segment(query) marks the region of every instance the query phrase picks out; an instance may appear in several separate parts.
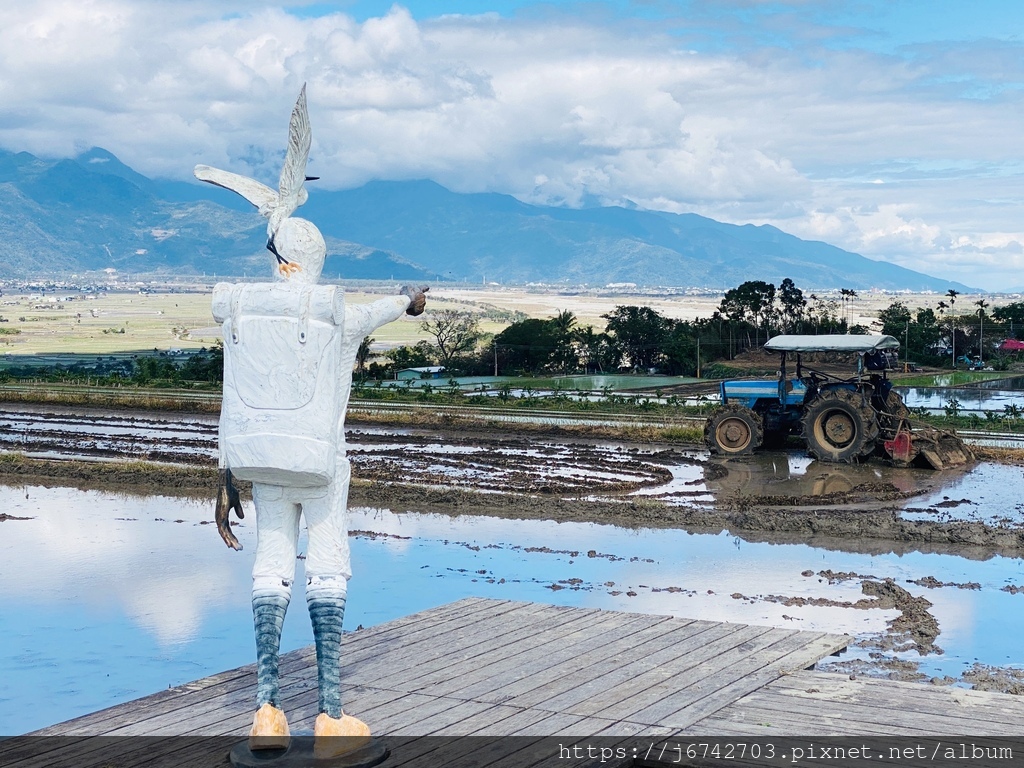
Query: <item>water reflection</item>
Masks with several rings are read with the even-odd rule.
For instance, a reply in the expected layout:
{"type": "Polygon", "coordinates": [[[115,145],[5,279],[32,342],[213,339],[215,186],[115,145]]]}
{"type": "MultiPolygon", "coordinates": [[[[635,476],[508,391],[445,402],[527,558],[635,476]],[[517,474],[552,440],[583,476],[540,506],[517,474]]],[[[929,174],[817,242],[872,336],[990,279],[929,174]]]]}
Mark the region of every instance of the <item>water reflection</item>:
{"type": "MultiPolygon", "coordinates": [[[[354,580],[345,624],[367,626],[472,595],[869,635],[882,633],[896,611],[841,607],[862,598],[858,579],[831,583],[816,573],[827,569],[895,579],[912,593],[931,599],[942,631],[937,643],[946,653],[923,658],[927,673],[956,675],[976,659],[999,666],[1024,661],[1017,640],[1024,631],[1023,597],[999,590],[1024,580],[1018,560],[996,557],[982,562],[935,554],[858,554],[794,544],[750,543],[726,534],[691,534],[677,530],[630,530],[609,526],[363,510],[352,510],[354,580]],[[979,582],[981,590],[933,589],[906,583],[926,575],[945,583],[979,582]],[[772,597],[823,599],[826,605],[783,604],[772,597]]],[[[240,554],[226,550],[210,524],[210,503],[155,496],[143,498],[59,488],[0,488],[0,509],[13,516],[33,519],[0,522],[0,567],[7,588],[0,626],[7,652],[0,658],[0,733],[22,732],[253,661],[248,573],[255,544],[253,527],[241,524],[236,533],[247,549],[240,554]]],[[[300,588],[286,622],[283,643],[286,650],[312,642],[300,588]]],[[[783,482],[814,482],[816,467],[802,459],[786,460],[783,482]]]]}
{"type": "MultiPolygon", "coordinates": [[[[726,471],[710,473],[705,485],[719,498],[727,501],[746,496],[818,497],[849,492],[860,486],[889,485],[902,493],[911,493],[932,487],[940,477],[932,473],[914,469],[901,469],[870,462],[856,465],[842,465],[819,462],[801,454],[781,451],[768,451],[758,454],[725,460],[718,463],[726,471]]],[[[950,473],[941,475],[943,483],[950,473]]]]}
{"type": "Polygon", "coordinates": [[[1005,526],[1015,527],[1024,525],[1024,499],[1021,494],[1021,489],[1024,484],[1024,467],[983,462],[966,471],[942,472],[943,482],[927,492],[909,501],[903,515],[911,519],[954,520],[980,521],[996,527],[1005,526]]]}

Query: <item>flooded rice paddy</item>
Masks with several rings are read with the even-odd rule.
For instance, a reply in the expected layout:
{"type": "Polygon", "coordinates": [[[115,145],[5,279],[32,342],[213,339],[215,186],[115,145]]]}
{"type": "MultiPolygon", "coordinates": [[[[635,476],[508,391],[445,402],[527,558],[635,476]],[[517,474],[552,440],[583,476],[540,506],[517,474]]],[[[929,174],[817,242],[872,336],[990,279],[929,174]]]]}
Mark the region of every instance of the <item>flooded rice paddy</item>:
{"type": "MultiPolygon", "coordinates": [[[[352,509],[351,532],[354,571],[346,627],[368,626],[472,595],[846,633],[854,636],[849,650],[823,667],[848,672],[1024,692],[1024,570],[1018,548],[937,545],[872,536],[879,509],[914,527],[940,524],[955,532],[972,526],[1012,533],[1024,530],[1024,468],[985,462],[947,473],[897,469],[873,462],[852,467],[820,464],[796,450],[767,451],[745,459],[713,460],[700,448],[580,439],[359,428],[351,431],[349,448],[359,488],[377,490],[386,503],[352,509]],[[787,533],[770,513],[736,527],[718,512],[754,506],[803,515],[816,526],[835,514],[868,521],[844,537],[787,533]],[[639,508],[645,516],[617,526],[590,510],[591,502],[615,509],[639,508]],[[464,494],[452,510],[424,501],[447,488],[464,494]],[[712,515],[703,526],[672,522],[674,511],[712,515]],[[583,511],[556,523],[545,514],[566,506],[583,511]],[[539,505],[540,514],[518,515],[519,504],[539,505]]],[[[133,486],[114,492],[8,479],[0,488],[0,571],[6,587],[0,632],[9,641],[0,659],[0,735],[20,733],[253,661],[249,587],[256,530],[244,520],[235,529],[246,551],[228,551],[216,535],[210,499],[161,495],[160,487],[133,486]]],[[[47,456],[108,461],[135,457],[202,467],[214,467],[217,422],[209,417],[69,411],[20,407],[8,409],[0,431],[0,448],[47,456]]],[[[284,626],[286,651],[312,642],[300,589],[284,626]]]]}
{"type": "MultiPolygon", "coordinates": [[[[362,508],[352,510],[353,579],[345,626],[369,626],[471,595],[850,633],[857,641],[835,664],[860,672],[862,663],[912,679],[971,677],[977,664],[1009,668],[1023,664],[1024,596],[1015,592],[1024,581],[1020,560],[995,556],[985,560],[915,552],[866,554],[794,544],[747,541],[728,534],[692,534],[679,530],[628,529],[606,525],[398,512],[362,508]],[[889,580],[907,595],[885,602],[861,585],[889,580]],[[905,614],[926,629],[915,634],[888,626],[905,614]],[[939,632],[928,637],[929,618],[939,632]]],[[[0,659],[0,733],[20,733],[252,661],[253,654],[248,588],[256,530],[243,522],[235,530],[246,548],[241,554],[225,549],[210,522],[209,500],[119,494],[62,488],[0,486],[0,506],[9,517],[0,524],[0,553],[6,590],[0,626],[8,650],[0,659]]],[[[285,624],[284,647],[289,650],[312,642],[300,589],[285,624]]]]}
{"type": "Polygon", "coordinates": [[[944,413],[946,405],[954,398],[958,403],[961,411],[982,414],[987,411],[1003,414],[1005,407],[1015,407],[1024,409],[1024,377],[1014,376],[982,381],[976,381],[954,387],[950,386],[953,380],[951,376],[936,376],[933,386],[896,386],[908,407],[915,408],[924,408],[935,413],[944,413]]]}

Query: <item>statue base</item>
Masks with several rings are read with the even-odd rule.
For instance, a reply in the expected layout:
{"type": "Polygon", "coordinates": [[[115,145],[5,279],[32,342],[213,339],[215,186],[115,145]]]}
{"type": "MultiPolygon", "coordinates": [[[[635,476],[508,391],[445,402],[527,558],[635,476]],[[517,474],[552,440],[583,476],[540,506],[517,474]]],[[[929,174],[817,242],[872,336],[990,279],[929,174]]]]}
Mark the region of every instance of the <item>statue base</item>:
{"type": "Polygon", "coordinates": [[[321,759],[314,757],[314,738],[311,733],[300,735],[292,735],[288,748],[251,750],[247,739],[237,744],[229,753],[230,763],[237,768],[369,768],[385,761],[390,755],[390,750],[379,740],[375,738],[363,747],[333,758],[321,759]]]}

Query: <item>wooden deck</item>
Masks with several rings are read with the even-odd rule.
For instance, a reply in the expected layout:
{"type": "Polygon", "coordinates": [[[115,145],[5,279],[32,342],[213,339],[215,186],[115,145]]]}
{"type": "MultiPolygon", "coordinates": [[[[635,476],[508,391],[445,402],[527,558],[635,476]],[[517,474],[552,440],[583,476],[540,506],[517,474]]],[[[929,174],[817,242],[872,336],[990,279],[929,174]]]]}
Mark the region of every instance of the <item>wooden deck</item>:
{"type": "MultiPolygon", "coordinates": [[[[1024,703],[1015,697],[877,680],[850,680],[847,676],[808,671],[817,661],[846,647],[849,636],[659,616],[473,598],[464,600],[344,636],[343,700],[346,710],[369,722],[376,735],[419,739],[437,748],[436,736],[514,736],[618,739],[686,734],[802,735],[827,734],[1014,734],[1024,720],[1024,703]]],[[[251,664],[44,729],[35,736],[245,736],[252,720],[255,670],[251,664]]],[[[294,730],[311,729],[317,703],[315,660],[311,647],[286,654],[281,661],[283,705],[294,730]]],[[[18,747],[0,744],[0,765],[20,766],[18,747]]],[[[409,765],[418,750],[406,748],[385,765],[409,765]]],[[[516,765],[495,746],[493,760],[473,765],[516,765]]]]}

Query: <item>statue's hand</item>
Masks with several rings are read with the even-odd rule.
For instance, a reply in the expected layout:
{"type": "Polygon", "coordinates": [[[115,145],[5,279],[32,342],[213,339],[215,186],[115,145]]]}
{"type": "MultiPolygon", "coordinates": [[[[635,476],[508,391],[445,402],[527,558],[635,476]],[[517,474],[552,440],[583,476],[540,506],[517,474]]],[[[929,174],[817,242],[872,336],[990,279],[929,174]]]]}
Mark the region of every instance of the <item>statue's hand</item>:
{"type": "Polygon", "coordinates": [[[429,290],[429,286],[421,286],[419,287],[408,285],[402,288],[401,294],[408,296],[411,300],[410,305],[405,312],[409,315],[416,316],[422,314],[425,308],[426,297],[425,294],[429,290]]]}
{"type": "Polygon", "coordinates": [[[239,519],[244,519],[244,514],[238,492],[233,484],[230,469],[220,469],[220,485],[218,491],[215,515],[215,520],[219,534],[228,547],[241,551],[243,547],[230,529],[229,516],[230,511],[234,510],[239,519]]]}

